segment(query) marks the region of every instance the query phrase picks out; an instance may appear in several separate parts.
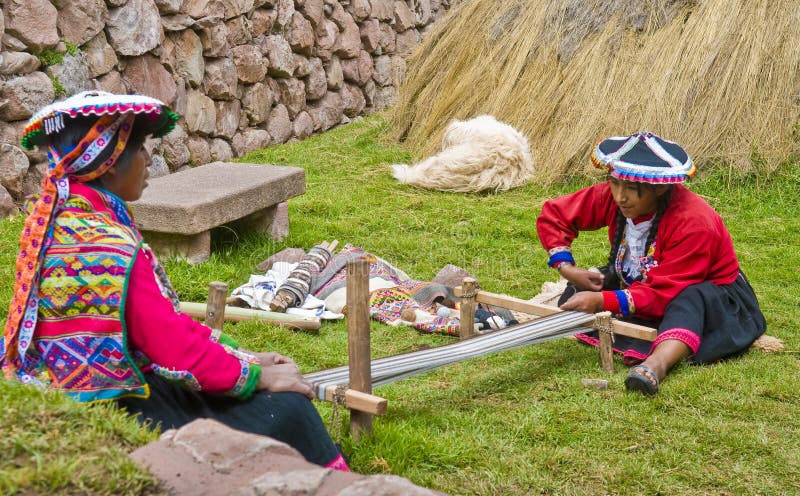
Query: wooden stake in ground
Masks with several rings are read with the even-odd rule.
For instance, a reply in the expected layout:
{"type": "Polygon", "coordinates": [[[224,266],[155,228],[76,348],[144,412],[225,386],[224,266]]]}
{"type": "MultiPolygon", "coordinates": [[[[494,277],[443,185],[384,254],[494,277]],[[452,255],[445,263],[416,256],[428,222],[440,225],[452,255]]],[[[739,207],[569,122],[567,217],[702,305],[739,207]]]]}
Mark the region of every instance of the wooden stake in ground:
{"type": "Polygon", "coordinates": [[[209,284],[208,297],[204,324],[213,329],[221,331],[224,323],[226,301],[228,285],[222,282],[212,282],[209,284]]]}
{"type": "MultiPolygon", "coordinates": [[[[370,394],[372,390],[370,349],[369,282],[369,263],[366,258],[361,257],[346,264],[346,293],[349,357],[349,368],[350,388],[359,391],[370,394]]],[[[362,434],[371,435],[372,431],[372,417],[367,413],[351,410],[350,415],[350,429],[355,442],[358,442],[362,434]]]]}
{"type": "Polygon", "coordinates": [[[460,340],[469,339],[475,335],[474,327],[475,305],[475,300],[477,285],[476,279],[469,277],[465,277],[462,281],[462,290],[460,306],[459,333],[460,340]]]}
{"type": "Polygon", "coordinates": [[[595,327],[597,328],[599,337],[599,348],[601,369],[610,374],[614,374],[613,349],[613,328],[611,320],[611,312],[605,311],[596,314],[596,320],[595,327]]]}

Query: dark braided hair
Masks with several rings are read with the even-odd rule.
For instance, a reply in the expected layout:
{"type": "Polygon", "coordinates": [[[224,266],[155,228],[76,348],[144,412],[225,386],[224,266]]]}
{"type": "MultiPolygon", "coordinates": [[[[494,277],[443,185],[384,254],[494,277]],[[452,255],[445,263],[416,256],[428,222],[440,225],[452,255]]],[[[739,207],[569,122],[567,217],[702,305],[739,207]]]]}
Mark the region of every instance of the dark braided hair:
{"type": "MultiPolygon", "coordinates": [[[[616,220],[616,229],[606,266],[602,271],[605,276],[604,285],[604,289],[608,290],[613,289],[619,289],[619,279],[616,269],[616,258],[625,230],[627,220],[621,210],[617,209],[616,220]]],[[[668,208],[671,196],[674,189],[670,184],[668,188],[663,194],[659,196],[656,211],[652,221],[644,248],[644,254],[646,255],[650,247],[655,240],[659,224],[663,215],[668,208]]],[[[642,184],[637,182],[637,193],[641,195],[642,184]]],[[[652,190],[656,186],[648,184],[643,185],[652,190]]]]}

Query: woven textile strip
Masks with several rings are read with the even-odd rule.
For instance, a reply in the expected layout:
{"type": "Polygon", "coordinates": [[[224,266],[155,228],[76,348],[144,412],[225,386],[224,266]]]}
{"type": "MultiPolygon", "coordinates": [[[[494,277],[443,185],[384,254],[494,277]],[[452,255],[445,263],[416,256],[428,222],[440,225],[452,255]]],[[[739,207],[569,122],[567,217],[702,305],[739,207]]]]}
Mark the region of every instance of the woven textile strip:
{"type": "MultiPolygon", "coordinates": [[[[580,312],[566,311],[531,321],[500,331],[452,344],[426,350],[377,359],[371,362],[372,386],[378,386],[423,373],[445,365],[476,357],[529,345],[569,335],[588,332],[593,330],[584,326],[594,322],[595,315],[580,312]]],[[[328,388],[349,383],[349,366],[335,368],[306,374],[305,379],[311,382],[318,398],[326,398],[325,393],[328,388]]]]}
{"type": "Polygon", "coordinates": [[[369,278],[377,277],[400,284],[403,280],[391,266],[361,248],[347,244],[331,261],[326,268],[315,277],[312,286],[312,294],[323,300],[336,290],[346,286],[346,272],[345,268],[348,261],[365,256],[369,264],[369,278]]]}

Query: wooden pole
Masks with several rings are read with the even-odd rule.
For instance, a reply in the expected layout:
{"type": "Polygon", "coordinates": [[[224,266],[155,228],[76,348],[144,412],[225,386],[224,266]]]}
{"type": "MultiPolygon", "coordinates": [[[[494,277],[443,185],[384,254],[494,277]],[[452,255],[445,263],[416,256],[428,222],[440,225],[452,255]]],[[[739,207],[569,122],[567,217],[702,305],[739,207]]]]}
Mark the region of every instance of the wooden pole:
{"type": "Polygon", "coordinates": [[[476,299],[477,283],[476,279],[470,277],[466,277],[462,280],[461,293],[459,334],[460,340],[465,340],[475,336],[474,326],[474,322],[476,299]]]}
{"type": "Polygon", "coordinates": [[[599,344],[600,362],[602,370],[613,375],[614,371],[613,350],[613,340],[611,316],[611,312],[604,311],[596,314],[596,327],[598,331],[599,339],[599,344]]]}
{"type": "Polygon", "coordinates": [[[213,329],[222,330],[225,314],[225,301],[227,296],[228,286],[222,282],[212,282],[209,284],[208,297],[205,318],[205,325],[213,329]]]}
{"type": "MultiPolygon", "coordinates": [[[[282,326],[307,331],[311,333],[318,333],[321,324],[319,317],[305,317],[276,312],[272,312],[255,309],[230,306],[226,306],[224,310],[224,320],[236,322],[247,320],[259,320],[266,321],[273,325],[282,326]]],[[[196,319],[205,318],[208,305],[203,303],[189,302],[180,302],[180,311],[196,319]]]]}
{"type": "Polygon", "coordinates": [[[599,332],[599,343],[600,361],[602,370],[610,374],[614,374],[615,370],[613,359],[612,337],[611,333],[603,332],[599,332]]]}
{"type": "MultiPolygon", "coordinates": [[[[349,367],[350,389],[368,394],[372,394],[370,343],[369,286],[369,262],[364,256],[346,263],[346,294],[349,356],[349,367]]],[[[372,416],[366,413],[351,409],[350,416],[350,430],[356,444],[362,435],[372,435],[372,416]]]]}
{"type": "MultiPolygon", "coordinates": [[[[504,295],[501,295],[480,290],[476,295],[476,302],[482,303],[536,316],[546,316],[561,312],[563,311],[555,306],[532,303],[528,301],[504,295]]],[[[618,320],[611,318],[613,334],[622,335],[650,341],[654,341],[657,336],[657,330],[653,328],[618,320]]],[[[461,286],[456,286],[454,290],[456,296],[462,296],[465,292],[461,286]]]]}

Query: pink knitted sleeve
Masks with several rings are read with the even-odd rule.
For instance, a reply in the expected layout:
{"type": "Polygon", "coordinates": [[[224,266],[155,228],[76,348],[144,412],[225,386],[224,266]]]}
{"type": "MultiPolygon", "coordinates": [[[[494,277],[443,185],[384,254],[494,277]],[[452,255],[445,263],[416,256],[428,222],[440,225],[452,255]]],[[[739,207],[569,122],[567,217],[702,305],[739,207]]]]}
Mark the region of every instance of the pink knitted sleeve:
{"type": "Polygon", "coordinates": [[[127,327],[127,338],[133,349],[140,351],[160,367],[174,371],[187,372],[198,382],[204,391],[216,393],[226,393],[242,382],[243,364],[238,358],[228,353],[222,345],[210,339],[211,329],[186,315],[176,313],[170,301],[161,294],[150,263],[144,251],[140,249],[133,265],[129,279],[125,307],[125,320],[127,327]]]}

